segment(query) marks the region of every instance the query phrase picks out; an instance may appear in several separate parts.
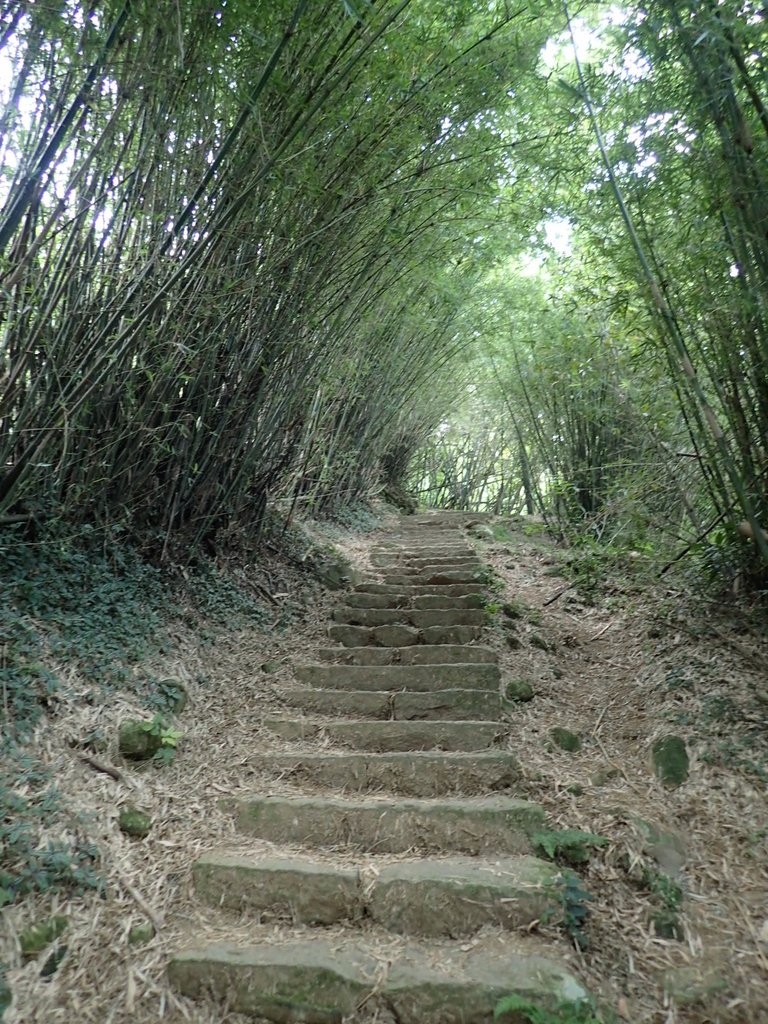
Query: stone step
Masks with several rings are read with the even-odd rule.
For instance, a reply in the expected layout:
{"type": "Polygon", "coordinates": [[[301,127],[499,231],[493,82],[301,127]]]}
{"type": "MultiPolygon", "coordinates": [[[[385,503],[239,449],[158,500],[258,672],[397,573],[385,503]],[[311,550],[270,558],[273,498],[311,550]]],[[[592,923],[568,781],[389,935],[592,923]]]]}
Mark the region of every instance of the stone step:
{"type": "Polygon", "coordinates": [[[408,548],[401,544],[393,543],[386,546],[381,546],[371,549],[370,555],[377,558],[387,556],[399,561],[407,561],[413,559],[430,559],[436,561],[448,558],[454,558],[477,557],[477,551],[472,546],[465,544],[459,544],[450,546],[445,544],[428,546],[422,544],[408,548]]]}
{"type": "Polygon", "coordinates": [[[477,721],[498,721],[501,715],[501,698],[498,691],[461,689],[445,689],[428,692],[410,692],[363,691],[332,689],[293,688],[282,691],[281,698],[285,703],[306,713],[347,718],[368,718],[400,720],[477,721]]]}
{"type": "Polygon", "coordinates": [[[396,624],[371,628],[361,626],[345,625],[340,624],[329,627],[329,639],[346,647],[376,646],[387,647],[402,647],[420,644],[429,645],[466,645],[479,638],[483,629],[478,626],[459,625],[455,626],[436,626],[420,629],[410,626],[396,624]]]}
{"type": "Polygon", "coordinates": [[[557,866],[528,855],[482,861],[461,857],[378,864],[370,861],[360,870],[300,856],[251,858],[222,852],[205,854],[191,866],[196,895],[207,905],[296,924],[315,925],[358,922],[365,916],[390,931],[406,935],[457,938],[473,934],[486,925],[508,929],[525,928],[545,915],[554,920],[561,906],[562,877],[557,866]]]}
{"type": "MultiPolygon", "coordinates": [[[[430,564],[421,567],[417,567],[399,564],[383,567],[379,570],[383,575],[395,574],[414,584],[421,582],[430,582],[430,578],[434,576],[468,575],[469,578],[463,581],[472,582],[482,581],[483,563],[475,560],[468,563],[430,564]]],[[[451,582],[463,582],[461,579],[448,581],[451,582]]],[[[433,582],[439,583],[440,579],[433,582]]]]}
{"type": "Polygon", "coordinates": [[[346,606],[358,608],[391,609],[398,608],[431,609],[483,608],[487,602],[484,594],[471,594],[464,596],[445,596],[441,594],[413,595],[402,593],[385,594],[369,593],[348,593],[344,598],[346,606]]]}
{"type": "Polygon", "coordinates": [[[416,645],[408,647],[354,647],[350,648],[342,647],[320,648],[311,653],[312,658],[323,663],[366,665],[408,665],[427,664],[436,665],[460,663],[465,664],[494,664],[498,661],[496,652],[491,647],[467,645],[416,645]]]}
{"type": "Polygon", "coordinates": [[[354,593],[384,594],[393,593],[404,596],[436,595],[454,597],[472,595],[485,594],[487,588],[481,583],[460,584],[451,586],[437,585],[405,585],[397,586],[375,582],[366,582],[355,586],[354,593]]]}
{"type": "Polygon", "coordinates": [[[434,585],[454,585],[464,583],[485,583],[485,573],[474,570],[468,571],[443,571],[439,569],[428,568],[415,575],[399,573],[384,574],[382,582],[390,585],[401,586],[411,584],[434,585]]]}
{"type": "Polygon", "coordinates": [[[370,563],[378,567],[401,566],[405,568],[411,568],[418,571],[430,566],[480,565],[481,560],[473,551],[469,550],[465,553],[455,553],[438,555],[410,554],[403,552],[370,553],[370,563]]]}
{"type": "Polygon", "coordinates": [[[249,768],[276,776],[289,783],[323,789],[334,789],[346,792],[387,792],[400,795],[427,798],[451,795],[482,795],[515,788],[519,784],[520,774],[519,764],[514,755],[506,751],[495,750],[482,752],[458,753],[424,751],[384,753],[350,753],[346,752],[252,755],[248,761],[249,768]]]}
{"type": "Polygon", "coordinates": [[[355,608],[347,606],[339,606],[333,610],[333,621],[343,624],[365,626],[395,625],[404,624],[420,629],[436,626],[449,626],[460,625],[483,626],[487,620],[485,611],[481,609],[409,609],[355,608]]]}
{"type": "Polygon", "coordinates": [[[392,691],[400,690],[427,691],[458,688],[499,691],[500,673],[497,664],[442,664],[367,666],[310,664],[296,666],[294,670],[295,679],[303,685],[328,689],[392,691]]]}
{"type": "Polygon", "coordinates": [[[338,1024],[358,1018],[362,1006],[371,1019],[397,1020],[398,1024],[493,1024],[495,1007],[502,997],[514,994],[531,1003],[554,1010],[558,1004],[586,1001],[589,994],[565,966],[543,956],[519,954],[510,943],[501,944],[492,938],[467,945],[432,944],[427,940],[404,940],[395,952],[363,937],[316,936],[309,940],[302,935],[242,947],[222,942],[188,949],[175,955],[168,966],[169,983],[179,994],[196,1000],[211,998],[226,1004],[227,1011],[283,1024],[338,1024]]]}
{"type": "Polygon", "coordinates": [[[325,737],[328,741],[361,751],[385,752],[428,751],[439,749],[450,751],[481,751],[493,746],[506,734],[506,727],[495,722],[437,721],[341,721],[333,722],[270,716],[263,720],[264,726],[286,741],[301,741],[325,737]]]}
{"type": "Polygon", "coordinates": [[[292,796],[255,796],[249,798],[226,800],[222,805],[233,813],[238,831],[270,842],[320,848],[347,846],[379,853],[402,853],[416,848],[440,853],[451,851],[475,856],[488,853],[515,854],[531,852],[530,836],[543,828],[544,814],[542,806],[509,796],[493,796],[470,798],[411,799],[368,795],[362,797],[292,796]]]}

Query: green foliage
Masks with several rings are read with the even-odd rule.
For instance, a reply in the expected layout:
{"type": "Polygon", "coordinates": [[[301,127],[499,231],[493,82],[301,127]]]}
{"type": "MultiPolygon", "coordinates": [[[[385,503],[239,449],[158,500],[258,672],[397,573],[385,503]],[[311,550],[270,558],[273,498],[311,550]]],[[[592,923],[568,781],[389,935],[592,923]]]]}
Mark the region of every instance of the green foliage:
{"type": "Polygon", "coordinates": [[[41,770],[30,756],[12,750],[7,760],[12,767],[0,776],[0,847],[4,851],[0,874],[0,906],[13,902],[17,897],[37,892],[45,893],[57,888],[76,893],[100,887],[101,882],[97,873],[98,851],[93,845],[77,838],[68,841],[39,839],[42,831],[56,824],[66,822],[70,833],[74,832],[71,826],[71,811],[65,810],[58,792],[50,783],[49,773],[41,770]],[[15,778],[23,778],[25,785],[35,789],[33,796],[21,796],[15,789],[15,778]]]}
{"type": "Polygon", "coordinates": [[[590,943],[584,929],[589,916],[588,904],[593,898],[584,887],[582,881],[576,873],[571,871],[565,871],[563,875],[563,885],[561,893],[561,899],[562,917],[561,926],[563,930],[579,949],[586,949],[590,943]]]}
{"type": "Polygon", "coordinates": [[[175,729],[168,725],[160,714],[156,714],[151,721],[145,722],[142,727],[144,731],[160,740],[160,747],[153,756],[153,759],[164,765],[170,765],[174,761],[177,750],[178,741],[184,734],[180,731],[175,729]]]}
{"type": "Polygon", "coordinates": [[[85,526],[75,534],[54,523],[34,544],[27,542],[19,530],[5,530],[0,535],[5,603],[0,609],[0,627],[5,638],[4,660],[0,665],[0,685],[3,697],[0,714],[7,714],[7,728],[23,736],[54,701],[62,683],[48,666],[52,662],[73,663],[87,680],[103,690],[134,685],[133,666],[148,657],[165,652],[167,645],[161,623],[169,611],[168,591],[158,570],[147,563],[129,544],[106,544],[85,526]]]}
{"type": "Polygon", "coordinates": [[[564,863],[576,865],[587,863],[591,856],[591,850],[607,845],[608,839],[591,833],[573,829],[565,830],[549,830],[536,833],[532,836],[532,842],[536,851],[549,859],[564,863]]]}
{"type": "Polygon", "coordinates": [[[683,901],[683,892],[679,884],[665,874],[653,868],[647,868],[643,873],[642,883],[649,892],[660,901],[663,907],[670,911],[675,912],[680,909],[683,901]]]}
{"type": "Polygon", "coordinates": [[[601,1019],[597,1016],[593,1006],[587,1002],[572,1002],[560,1003],[552,1009],[531,1002],[528,998],[510,994],[499,1001],[494,1010],[494,1021],[503,1021],[508,1014],[514,1014],[514,1021],[522,1021],[526,1024],[601,1024],[601,1019]]]}

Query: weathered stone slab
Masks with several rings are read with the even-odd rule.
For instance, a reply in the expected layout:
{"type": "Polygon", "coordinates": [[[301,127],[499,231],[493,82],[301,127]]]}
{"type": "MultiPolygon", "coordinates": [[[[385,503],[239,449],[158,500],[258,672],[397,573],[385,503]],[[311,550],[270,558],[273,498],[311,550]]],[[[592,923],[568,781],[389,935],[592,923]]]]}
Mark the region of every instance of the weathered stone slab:
{"type": "Polygon", "coordinates": [[[470,643],[481,635],[482,628],[478,626],[457,625],[455,626],[433,626],[422,629],[418,638],[426,645],[465,645],[470,643]]]}
{"type": "Polygon", "coordinates": [[[384,594],[370,593],[351,593],[345,596],[345,604],[350,607],[365,608],[397,608],[410,607],[412,603],[411,595],[401,593],[384,594]]]}
{"type": "Polygon", "coordinates": [[[484,861],[462,858],[400,862],[380,869],[368,899],[368,914],[389,930],[405,934],[456,938],[471,934],[488,925],[512,929],[527,926],[544,915],[555,917],[561,906],[561,885],[559,869],[553,864],[528,855],[484,861]]]}
{"type": "Polygon", "coordinates": [[[454,644],[450,643],[444,644],[425,643],[424,645],[402,649],[399,660],[403,664],[450,664],[454,663],[471,664],[497,664],[497,654],[492,648],[478,645],[454,644]]]}
{"type": "Polygon", "coordinates": [[[398,853],[415,848],[439,851],[453,851],[475,855],[490,853],[531,853],[530,835],[543,827],[544,813],[542,806],[508,796],[495,796],[476,798],[446,798],[427,800],[373,797],[351,798],[308,796],[259,796],[226,802],[226,807],[234,812],[237,830],[270,842],[298,844],[324,848],[346,845],[381,853],[398,853]]]}
{"type": "Polygon", "coordinates": [[[192,874],[195,890],[200,899],[209,906],[219,906],[240,912],[249,912],[311,925],[326,925],[363,916],[359,874],[357,870],[296,857],[260,857],[256,859],[218,852],[204,855],[192,865],[192,874]]]}
{"type": "Polygon", "coordinates": [[[348,690],[400,690],[423,691],[440,690],[453,688],[491,690],[498,692],[500,683],[500,672],[497,664],[435,664],[368,666],[315,664],[295,666],[294,674],[297,681],[307,686],[348,690]]]}
{"type": "Polygon", "coordinates": [[[498,692],[479,690],[449,689],[433,692],[406,692],[393,694],[394,716],[395,720],[414,720],[419,719],[442,720],[469,720],[476,721],[485,720],[496,721],[500,718],[501,708],[501,700],[498,692]]]}
{"type": "Polygon", "coordinates": [[[396,624],[382,625],[371,629],[371,644],[387,647],[401,647],[418,644],[420,640],[420,632],[416,627],[396,624]]]}
{"type": "Polygon", "coordinates": [[[370,556],[370,561],[372,565],[379,567],[401,566],[420,569],[430,565],[442,566],[447,565],[474,564],[480,564],[480,560],[476,553],[470,549],[452,550],[444,549],[435,549],[431,552],[408,553],[404,551],[396,552],[391,551],[378,553],[373,551],[370,556]]]}
{"type": "Polygon", "coordinates": [[[334,690],[322,690],[306,688],[292,688],[284,691],[281,695],[286,704],[307,713],[348,718],[369,718],[388,719],[393,717],[393,694],[387,692],[334,690]]]}
{"type": "Polygon", "coordinates": [[[367,665],[418,664],[487,664],[496,663],[498,654],[491,648],[478,645],[415,645],[410,647],[396,648],[363,647],[355,648],[336,647],[320,648],[309,653],[313,660],[327,664],[367,665]]]}
{"type": "Polygon", "coordinates": [[[352,1014],[371,989],[369,970],[374,972],[376,964],[370,957],[352,952],[344,956],[326,940],[318,938],[310,942],[243,947],[226,944],[216,944],[200,950],[189,950],[177,955],[168,966],[169,983],[180,993],[190,998],[203,998],[209,995],[226,1002],[230,1011],[283,1024],[340,1024],[344,1018],[352,1014]]]}
{"type": "Polygon", "coordinates": [[[433,946],[412,940],[400,949],[386,976],[381,977],[382,951],[359,938],[324,937],[320,934],[311,939],[292,939],[244,947],[223,943],[179,952],[169,964],[168,975],[172,987],[184,997],[201,999],[209,996],[226,1003],[229,1011],[284,1024],[341,1024],[344,1019],[352,1020],[364,1002],[367,1011],[387,1013],[400,1024],[492,1024],[495,1005],[506,995],[514,994],[534,1005],[554,1009],[559,1004],[585,1001],[588,994],[575,977],[560,963],[538,956],[527,956],[480,942],[470,947],[433,946]]]}
{"type": "Polygon", "coordinates": [[[368,645],[376,645],[384,647],[402,647],[417,644],[420,638],[419,632],[416,628],[404,625],[391,625],[372,628],[347,625],[335,625],[330,627],[329,632],[330,639],[341,644],[346,647],[360,647],[368,645]]]}
{"type": "Polygon", "coordinates": [[[457,571],[451,572],[443,571],[439,569],[422,570],[418,575],[411,575],[400,573],[388,573],[383,576],[383,583],[387,585],[401,587],[415,584],[433,586],[451,586],[461,584],[485,583],[484,574],[476,571],[457,571]]]}
{"type": "MultiPolygon", "coordinates": [[[[513,994],[536,1006],[553,1009],[557,1006],[586,1000],[587,992],[572,974],[557,962],[538,956],[527,957],[507,950],[486,949],[479,943],[465,952],[466,947],[440,949],[440,953],[418,946],[404,951],[393,964],[382,990],[382,996],[399,1024],[492,1024],[496,1004],[506,995],[513,994]]],[[[510,1023],[521,1024],[525,1017],[521,1014],[505,1018],[510,1023]]]]}
{"type": "MultiPolygon", "coordinates": [[[[415,595],[411,598],[410,603],[414,609],[451,609],[464,608],[481,609],[486,605],[486,598],[484,594],[472,594],[464,596],[444,596],[439,594],[431,595],[415,595]]],[[[348,595],[352,597],[356,595],[348,595]]]]}
{"type": "Polygon", "coordinates": [[[498,723],[486,721],[475,722],[455,721],[353,721],[321,722],[309,720],[269,716],[263,722],[264,726],[284,739],[296,741],[315,739],[322,735],[332,742],[341,744],[353,749],[378,752],[446,750],[453,751],[480,751],[493,746],[506,730],[498,723]]]}
{"type": "Polygon", "coordinates": [[[480,583],[468,583],[452,585],[412,585],[394,586],[386,583],[369,582],[362,583],[355,587],[355,593],[396,593],[411,596],[429,594],[449,596],[463,596],[471,594],[483,594],[487,591],[485,585],[480,583]]]}
{"type": "Polygon", "coordinates": [[[422,569],[419,579],[426,585],[453,585],[463,583],[485,583],[484,573],[476,570],[467,570],[447,571],[438,566],[422,569]]]}
{"type": "Polygon", "coordinates": [[[404,624],[420,629],[433,626],[472,625],[482,626],[486,621],[485,610],[468,608],[420,610],[401,608],[390,609],[384,608],[355,608],[347,606],[339,606],[333,610],[334,621],[338,623],[368,627],[404,624]]]}
{"type": "Polygon", "coordinates": [[[451,795],[478,795],[512,789],[518,785],[520,778],[519,764],[513,754],[503,751],[459,753],[422,751],[408,752],[375,753],[261,754],[249,758],[249,768],[279,776],[284,780],[298,785],[349,792],[386,792],[421,798],[451,795]]]}

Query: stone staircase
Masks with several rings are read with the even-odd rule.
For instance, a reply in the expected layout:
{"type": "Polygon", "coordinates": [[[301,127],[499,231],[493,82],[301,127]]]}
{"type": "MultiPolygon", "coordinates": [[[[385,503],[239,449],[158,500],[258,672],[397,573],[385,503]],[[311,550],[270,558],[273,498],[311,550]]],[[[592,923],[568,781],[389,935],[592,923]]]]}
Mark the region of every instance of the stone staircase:
{"type": "Polygon", "coordinates": [[[520,768],[509,746],[510,726],[504,719],[495,652],[482,645],[484,573],[462,529],[466,515],[442,513],[412,517],[372,554],[382,580],[358,585],[335,612],[329,636],[335,643],[295,669],[296,686],[284,692],[287,714],[265,719],[267,727],[293,748],[287,753],[265,753],[250,759],[257,770],[294,787],[290,795],[254,795],[229,802],[239,832],[270,844],[269,853],[245,857],[223,851],[205,855],[192,867],[196,894],[206,904],[254,920],[250,944],[198,944],[179,953],[168,966],[171,983],[183,996],[216,998],[230,1010],[268,1021],[331,1024],[366,1020],[403,1024],[490,1024],[497,1001],[512,992],[543,1006],[586,997],[582,986],[564,965],[550,958],[526,929],[539,918],[558,914],[561,886],[555,866],[531,856],[531,835],[543,827],[543,808],[514,796],[520,768]]]}

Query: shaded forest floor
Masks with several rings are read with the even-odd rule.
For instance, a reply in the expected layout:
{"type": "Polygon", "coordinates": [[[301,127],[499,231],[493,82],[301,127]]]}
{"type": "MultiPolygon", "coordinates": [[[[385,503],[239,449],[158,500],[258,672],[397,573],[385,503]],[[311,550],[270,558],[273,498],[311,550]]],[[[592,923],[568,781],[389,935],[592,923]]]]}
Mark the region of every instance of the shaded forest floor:
{"type": "MultiPolygon", "coordinates": [[[[565,574],[568,555],[546,538],[536,523],[499,521],[477,547],[496,572],[487,642],[498,648],[504,679],[529,682],[536,696],[513,711],[513,745],[523,767],[522,795],[543,803],[553,827],[582,830],[601,838],[580,870],[589,897],[588,949],[576,950],[561,930],[541,924],[538,937],[569,962],[615,1018],[637,1024],[768,1023],[768,730],[768,639],[742,612],[726,605],[695,606],[672,588],[642,580],[642,566],[627,565],[579,590],[565,574]],[[671,731],[684,737],[691,755],[690,779],[677,789],[666,789],[653,778],[648,759],[654,739],[671,731]],[[578,733],[583,745],[575,754],[552,748],[547,735],[557,725],[578,733]],[[661,938],[651,922],[662,912],[673,919],[678,938],[661,938]]],[[[167,650],[153,656],[152,673],[182,681],[191,700],[174,724],[183,734],[173,764],[138,769],[122,760],[117,751],[118,724],[128,716],[146,717],[146,705],[120,691],[106,701],[95,698],[92,683],[61,666],[69,681],[28,743],[29,762],[50,774],[16,774],[16,795],[29,800],[55,780],[58,813],[40,817],[37,837],[93,846],[105,888],[68,895],[57,889],[25,896],[4,909],[0,953],[14,999],[4,1018],[10,1024],[90,1024],[215,1024],[242,1020],[214,1006],[194,1005],[176,997],[165,983],[164,968],[182,935],[213,914],[200,908],[191,892],[190,865],[198,854],[225,845],[233,851],[244,843],[218,805],[222,797],[244,791],[280,791],[281,783],[267,782],[251,764],[251,755],[279,745],[262,726],[262,717],[280,707],[280,691],[290,683],[290,664],[324,642],[328,615],[340,596],[324,588],[301,564],[265,552],[236,572],[269,594],[259,615],[233,629],[192,614],[173,620],[167,650]],[[51,949],[24,960],[17,939],[26,927],[55,915],[68,917],[59,966],[43,978],[51,949]],[[147,839],[131,839],[117,828],[118,811],[131,803],[152,815],[153,827],[147,839]],[[129,943],[130,930],[150,920],[157,934],[142,945],[129,943]],[[97,749],[85,741],[100,736],[97,749]]],[[[393,520],[384,516],[379,529],[366,534],[327,526],[324,539],[365,572],[369,550],[393,520]]],[[[248,922],[222,918],[221,925],[234,939],[247,936],[248,922]]]]}

